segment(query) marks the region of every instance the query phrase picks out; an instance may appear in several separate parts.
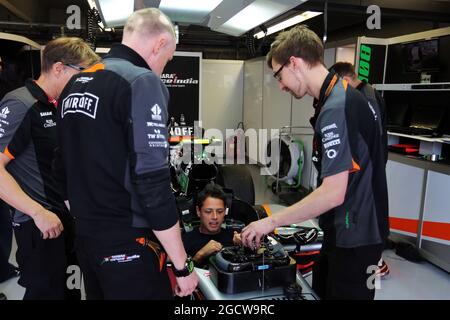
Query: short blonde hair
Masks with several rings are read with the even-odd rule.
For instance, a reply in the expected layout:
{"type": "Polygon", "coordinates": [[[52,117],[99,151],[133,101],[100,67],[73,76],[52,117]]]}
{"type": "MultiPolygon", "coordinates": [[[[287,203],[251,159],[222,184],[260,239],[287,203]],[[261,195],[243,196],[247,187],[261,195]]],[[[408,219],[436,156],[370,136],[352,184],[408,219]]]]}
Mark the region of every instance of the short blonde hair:
{"type": "Polygon", "coordinates": [[[72,64],[77,65],[81,63],[87,64],[89,66],[94,64],[100,61],[100,57],[93,51],[87,43],[80,38],[74,37],[61,37],[48,42],[42,53],[41,72],[48,72],[54,63],[60,62],[64,64],[72,64]]]}
{"type": "Polygon", "coordinates": [[[147,8],[135,11],[127,20],[124,29],[124,35],[133,33],[134,32],[138,32],[145,36],[149,36],[161,34],[166,32],[172,35],[175,40],[176,37],[175,30],[173,25],[170,19],[162,12],[156,8],[147,8]]]}

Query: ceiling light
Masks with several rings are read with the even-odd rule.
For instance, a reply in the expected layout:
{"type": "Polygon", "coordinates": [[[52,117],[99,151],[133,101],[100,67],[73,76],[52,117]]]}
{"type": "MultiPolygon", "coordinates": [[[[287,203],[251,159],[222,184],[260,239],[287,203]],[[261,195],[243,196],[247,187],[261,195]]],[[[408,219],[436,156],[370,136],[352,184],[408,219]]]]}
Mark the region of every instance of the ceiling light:
{"type": "Polygon", "coordinates": [[[256,1],[245,8],[235,15],[220,27],[222,31],[227,31],[230,33],[236,32],[234,33],[240,34],[255,27],[259,25],[261,21],[267,21],[273,17],[273,12],[272,7],[276,6],[275,10],[278,11],[284,7],[282,5],[274,4],[267,1],[256,1]]]}
{"type": "Polygon", "coordinates": [[[214,10],[214,14],[207,25],[213,30],[236,36],[240,36],[246,32],[280,15],[306,1],[307,0],[254,0],[250,1],[236,0],[225,4],[225,1],[214,10]],[[221,21],[218,19],[213,19],[218,15],[226,18],[221,21]]]}
{"type": "Polygon", "coordinates": [[[91,9],[97,8],[96,5],[95,1],[93,0],[87,0],[88,3],[91,9]]]}
{"type": "Polygon", "coordinates": [[[223,0],[188,0],[190,1],[182,0],[161,0],[159,7],[162,11],[169,10],[175,10],[180,11],[180,10],[188,12],[199,12],[197,11],[208,13],[217,7],[223,0]]]}
{"type": "Polygon", "coordinates": [[[97,7],[99,11],[106,26],[109,27],[123,26],[129,16],[133,13],[134,9],[134,0],[96,0],[97,7]]]}
{"type": "MultiPolygon", "coordinates": [[[[322,12],[319,12],[307,11],[301,14],[300,14],[288,19],[268,28],[267,31],[267,35],[269,35],[285,29],[289,27],[300,23],[317,16],[322,14],[322,12]]],[[[263,38],[265,35],[263,31],[262,31],[255,34],[255,38],[259,39],[263,38]]]]}
{"type": "Polygon", "coordinates": [[[173,21],[185,23],[202,23],[206,19],[208,14],[220,4],[224,0],[161,0],[159,7],[159,9],[169,16],[171,19],[173,21]]]}

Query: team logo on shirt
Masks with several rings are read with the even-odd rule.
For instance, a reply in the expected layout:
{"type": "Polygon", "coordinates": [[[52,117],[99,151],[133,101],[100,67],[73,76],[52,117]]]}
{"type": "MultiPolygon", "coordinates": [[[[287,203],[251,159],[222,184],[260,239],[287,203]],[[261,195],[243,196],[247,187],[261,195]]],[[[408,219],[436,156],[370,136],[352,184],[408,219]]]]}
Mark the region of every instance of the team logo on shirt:
{"type": "Polygon", "coordinates": [[[161,115],[162,111],[161,107],[157,104],[156,104],[151,108],[152,114],[152,120],[159,121],[163,120],[161,115]]]}
{"type": "Polygon", "coordinates": [[[83,83],[83,84],[88,82],[94,79],[92,78],[94,77],[80,77],[76,79],[75,82],[79,82],[83,83]]]}
{"type": "Polygon", "coordinates": [[[322,142],[327,142],[323,144],[325,151],[326,156],[330,159],[334,159],[337,156],[338,152],[334,149],[328,149],[331,147],[336,146],[341,144],[341,139],[340,141],[339,135],[330,130],[334,129],[338,129],[336,123],[322,127],[321,131],[323,135],[322,142]],[[329,131],[331,132],[326,132],[329,131]]]}
{"type": "Polygon", "coordinates": [[[324,144],[324,148],[327,149],[332,146],[339,145],[341,143],[340,140],[341,139],[336,139],[334,140],[333,140],[329,142],[324,144]]]}
{"type": "Polygon", "coordinates": [[[337,151],[333,149],[329,149],[331,150],[327,150],[326,153],[327,157],[330,159],[334,159],[337,155],[337,151]]]}
{"type": "Polygon", "coordinates": [[[322,142],[324,143],[334,139],[338,139],[339,138],[339,134],[335,134],[332,130],[331,132],[328,132],[323,135],[322,142]]]}
{"type": "Polygon", "coordinates": [[[374,116],[374,117],[375,122],[378,118],[378,117],[373,107],[369,101],[368,104],[368,105],[374,116]]]}
{"type": "Polygon", "coordinates": [[[130,262],[137,259],[140,259],[140,255],[134,254],[135,255],[119,254],[118,255],[108,256],[109,257],[104,257],[101,263],[101,264],[108,263],[125,263],[130,262]]]}
{"type": "Polygon", "coordinates": [[[74,93],[67,96],[62,102],[62,119],[66,114],[73,113],[79,113],[87,116],[95,120],[96,116],[99,99],[98,97],[90,93],[84,92],[86,93],[74,93]]]}
{"type": "Polygon", "coordinates": [[[147,122],[147,127],[154,127],[165,128],[165,124],[161,123],[151,122],[147,122]]]}
{"type": "Polygon", "coordinates": [[[154,133],[152,134],[148,134],[148,138],[153,140],[156,139],[160,139],[165,140],[166,138],[164,134],[161,134],[161,130],[157,129],[153,129],[154,133]]]}
{"type": "Polygon", "coordinates": [[[55,122],[51,119],[47,119],[49,120],[46,120],[44,124],[44,128],[48,128],[56,126],[56,122],[55,122]]]}
{"type": "Polygon", "coordinates": [[[328,125],[326,126],[321,129],[321,132],[324,133],[326,131],[333,129],[337,129],[337,127],[336,123],[332,123],[334,124],[328,125]]]}
{"type": "Polygon", "coordinates": [[[10,108],[6,107],[2,109],[0,113],[0,117],[4,119],[6,119],[8,114],[10,113],[9,109],[10,108]]]}
{"type": "Polygon", "coordinates": [[[168,143],[164,141],[165,142],[155,141],[157,142],[153,141],[149,141],[148,143],[150,148],[166,148],[168,147],[168,143]]]}

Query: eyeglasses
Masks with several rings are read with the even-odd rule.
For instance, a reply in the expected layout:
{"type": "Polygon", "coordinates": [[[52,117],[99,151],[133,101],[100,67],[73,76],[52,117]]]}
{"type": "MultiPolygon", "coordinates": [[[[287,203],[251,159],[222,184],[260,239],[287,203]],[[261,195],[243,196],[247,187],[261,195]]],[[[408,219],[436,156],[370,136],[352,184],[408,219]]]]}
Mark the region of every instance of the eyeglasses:
{"type": "Polygon", "coordinates": [[[76,65],[68,63],[66,64],[64,64],[64,65],[79,71],[82,71],[88,68],[85,67],[76,65]]]}
{"type": "Polygon", "coordinates": [[[281,76],[280,74],[284,67],[289,63],[290,59],[290,56],[280,67],[277,71],[273,73],[273,77],[278,81],[281,82],[281,76]]]}

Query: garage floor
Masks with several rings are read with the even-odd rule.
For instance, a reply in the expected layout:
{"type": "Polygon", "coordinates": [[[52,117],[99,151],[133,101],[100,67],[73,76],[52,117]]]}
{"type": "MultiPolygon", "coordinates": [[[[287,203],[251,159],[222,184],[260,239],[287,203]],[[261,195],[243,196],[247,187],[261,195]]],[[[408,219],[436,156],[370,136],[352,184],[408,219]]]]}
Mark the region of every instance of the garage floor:
{"type": "MultiPolygon", "coordinates": [[[[380,288],[376,293],[376,300],[391,300],[395,299],[406,300],[426,300],[431,299],[446,300],[450,300],[450,274],[435,266],[427,262],[415,263],[410,262],[396,255],[394,251],[390,250],[386,250],[382,256],[390,267],[390,273],[386,279],[381,280],[380,288]]],[[[265,179],[259,173],[259,168],[255,166],[248,166],[251,171],[255,184],[256,204],[271,203],[279,203],[278,199],[265,184],[265,179]]],[[[15,278],[0,284],[0,292],[5,293],[9,300],[13,300],[22,299],[25,290],[17,284],[17,278],[15,278]]],[[[14,242],[11,258],[12,263],[15,263],[14,253],[17,250],[14,242]]],[[[306,279],[310,284],[313,276],[307,276],[306,279]]]]}
{"type": "MultiPolygon", "coordinates": [[[[450,274],[432,264],[427,262],[415,263],[408,261],[401,257],[395,254],[394,250],[386,250],[383,254],[384,259],[390,268],[390,273],[386,278],[381,280],[380,285],[381,288],[376,292],[375,300],[392,300],[396,299],[405,300],[422,300],[435,299],[450,300],[450,274]]],[[[266,179],[259,174],[259,168],[256,166],[249,165],[255,185],[256,204],[269,203],[279,203],[278,199],[266,185],[266,179]]],[[[311,284],[312,276],[306,277],[307,282],[311,284]]]]}

